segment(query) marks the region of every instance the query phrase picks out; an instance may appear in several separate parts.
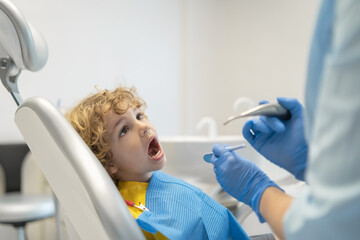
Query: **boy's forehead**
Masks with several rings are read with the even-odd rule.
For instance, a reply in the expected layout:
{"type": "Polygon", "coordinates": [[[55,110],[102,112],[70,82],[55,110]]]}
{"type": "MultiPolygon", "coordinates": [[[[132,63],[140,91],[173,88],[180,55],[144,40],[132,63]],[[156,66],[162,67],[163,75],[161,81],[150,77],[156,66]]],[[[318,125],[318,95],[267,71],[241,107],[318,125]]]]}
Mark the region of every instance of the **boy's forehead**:
{"type": "Polygon", "coordinates": [[[107,123],[107,125],[110,129],[114,129],[120,122],[131,116],[129,115],[139,110],[139,108],[133,106],[129,106],[127,110],[123,113],[119,113],[114,110],[115,109],[110,108],[108,112],[105,114],[105,118],[107,123]]]}
{"type": "Polygon", "coordinates": [[[106,126],[109,130],[113,129],[125,118],[124,114],[120,114],[116,113],[113,109],[109,109],[109,111],[105,114],[106,126]]]}

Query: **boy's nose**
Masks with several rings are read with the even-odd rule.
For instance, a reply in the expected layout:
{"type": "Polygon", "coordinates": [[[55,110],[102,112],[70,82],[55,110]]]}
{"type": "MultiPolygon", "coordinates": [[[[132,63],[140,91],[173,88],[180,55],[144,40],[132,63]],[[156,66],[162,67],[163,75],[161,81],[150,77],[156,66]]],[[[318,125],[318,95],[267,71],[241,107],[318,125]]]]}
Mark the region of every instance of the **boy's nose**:
{"type": "Polygon", "coordinates": [[[145,136],[149,133],[150,127],[148,124],[144,124],[140,129],[140,135],[141,137],[145,136]]]}

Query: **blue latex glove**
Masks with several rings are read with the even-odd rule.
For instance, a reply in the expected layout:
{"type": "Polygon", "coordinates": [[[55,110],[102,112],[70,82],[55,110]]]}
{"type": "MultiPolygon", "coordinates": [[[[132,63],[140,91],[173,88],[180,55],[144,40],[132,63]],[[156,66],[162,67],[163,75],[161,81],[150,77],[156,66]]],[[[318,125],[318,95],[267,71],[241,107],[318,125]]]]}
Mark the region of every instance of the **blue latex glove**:
{"type": "MultiPolygon", "coordinates": [[[[243,128],[243,135],[248,142],[262,155],[270,161],[292,173],[298,180],[304,180],[304,174],[306,169],[308,148],[304,133],[303,108],[301,104],[294,98],[278,98],[278,102],[284,107],[289,110],[291,114],[291,119],[283,121],[277,118],[261,116],[260,118],[253,119],[246,122],[243,128]]],[[[261,104],[266,102],[264,100],[261,104]]]]}
{"type": "Polygon", "coordinates": [[[216,178],[222,188],[229,194],[238,200],[250,206],[258,216],[261,222],[265,222],[265,221],[260,214],[259,209],[260,199],[265,189],[271,186],[279,188],[276,184],[269,179],[266,174],[259,169],[254,163],[242,157],[235,152],[227,150],[220,144],[215,144],[213,147],[213,155],[209,161],[214,165],[214,171],[216,175],[216,178]]]}

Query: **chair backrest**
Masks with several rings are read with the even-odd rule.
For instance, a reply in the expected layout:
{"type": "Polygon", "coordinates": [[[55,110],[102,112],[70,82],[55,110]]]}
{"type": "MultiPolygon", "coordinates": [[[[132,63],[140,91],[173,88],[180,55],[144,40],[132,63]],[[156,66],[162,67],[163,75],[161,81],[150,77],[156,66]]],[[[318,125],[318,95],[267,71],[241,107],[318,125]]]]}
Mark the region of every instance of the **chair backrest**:
{"type": "Polygon", "coordinates": [[[26,155],[29,151],[28,146],[24,143],[15,143],[13,144],[0,144],[0,164],[4,170],[5,176],[6,188],[6,192],[19,192],[21,189],[21,170],[23,161],[26,155]]]}
{"type": "Polygon", "coordinates": [[[46,99],[38,97],[34,97],[28,99],[21,104],[17,110],[15,116],[15,122],[33,154],[39,163],[39,165],[58,199],[77,234],[82,239],[144,239],[142,232],[129,212],[125,203],[113,182],[101,164],[85,143],[58,109],[46,99]]]}

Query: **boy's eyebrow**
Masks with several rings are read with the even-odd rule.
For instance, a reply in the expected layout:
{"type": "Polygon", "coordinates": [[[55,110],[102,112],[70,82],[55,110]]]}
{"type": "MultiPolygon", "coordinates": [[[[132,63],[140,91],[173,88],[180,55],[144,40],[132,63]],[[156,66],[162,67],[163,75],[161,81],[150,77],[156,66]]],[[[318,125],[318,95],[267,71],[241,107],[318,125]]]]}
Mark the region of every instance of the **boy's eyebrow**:
{"type": "Polygon", "coordinates": [[[115,129],[121,122],[125,120],[125,118],[124,117],[120,117],[116,122],[112,128],[113,129],[115,129]]]}
{"type": "MultiPolygon", "coordinates": [[[[115,129],[120,123],[126,119],[127,118],[121,115],[120,117],[116,122],[112,128],[113,129],[115,129]]],[[[134,112],[135,110],[135,108],[131,108],[133,109],[134,112]]]]}

